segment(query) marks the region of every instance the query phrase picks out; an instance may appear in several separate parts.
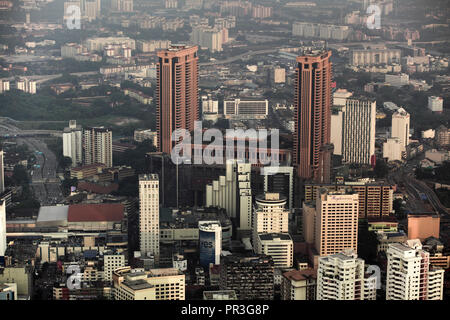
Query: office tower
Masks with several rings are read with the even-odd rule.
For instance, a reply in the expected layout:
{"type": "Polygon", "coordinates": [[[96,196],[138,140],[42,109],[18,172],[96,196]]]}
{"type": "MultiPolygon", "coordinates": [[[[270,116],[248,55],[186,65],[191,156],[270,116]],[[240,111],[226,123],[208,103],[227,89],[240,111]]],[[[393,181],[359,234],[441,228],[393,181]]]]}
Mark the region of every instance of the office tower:
{"type": "Polygon", "coordinates": [[[391,138],[399,138],[400,142],[403,149],[404,152],[409,144],[409,140],[410,118],[410,114],[400,107],[392,116],[392,125],[391,138]]]}
{"type": "Polygon", "coordinates": [[[375,134],[376,112],[376,101],[363,98],[358,99],[350,98],[347,99],[345,108],[343,113],[342,136],[342,160],[344,163],[361,164],[371,164],[375,153],[375,134]]]}
{"type": "Polygon", "coordinates": [[[287,202],[289,210],[293,210],[294,190],[294,182],[293,167],[287,166],[267,166],[261,168],[261,173],[264,177],[264,192],[275,193],[279,193],[287,197],[287,202]]]}
{"type": "Polygon", "coordinates": [[[220,265],[220,258],[222,246],[222,230],[221,226],[220,221],[198,221],[199,237],[200,265],[204,267],[209,267],[210,263],[216,265],[220,265]]]}
{"type": "Polygon", "coordinates": [[[319,257],[319,264],[317,274],[317,300],[376,300],[376,277],[365,278],[364,260],[356,257],[358,256],[350,250],[344,252],[322,257],[319,257]]]}
{"type": "Polygon", "coordinates": [[[236,160],[227,160],[226,167],[226,175],[219,178],[206,186],[206,207],[215,206],[226,209],[227,213],[229,217],[236,220],[239,230],[251,230],[252,218],[252,206],[251,183],[250,177],[251,173],[251,164],[236,160]]]}
{"type": "Polygon", "coordinates": [[[4,174],[4,151],[2,150],[0,150],[0,196],[5,191],[4,174]]]}
{"type": "Polygon", "coordinates": [[[388,138],[386,142],[383,143],[383,158],[387,159],[388,163],[390,161],[400,161],[403,159],[404,147],[402,143],[399,138],[388,138]]]}
{"type": "Polygon", "coordinates": [[[295,85],[295,99],[294,103],[295,111],[294,118],[295,124],[293,162],[297,168],[297,173],[300,178],[308,180],[312,179],[317,182],[326,182],[331,163],[326,163],[324,155],[327,151],[321,148],[330,143],[330,131],[332,96],[331,91],[332,64],[330,63],[331,51],[313,51],[297,57],[297,63],[295,85]]]}
{"type": "Polygon", "coordinates": [[[139,188],[140,210],[140,217],[139,221],[140,225],[140,246],[141,256],[146,258],[152,256],[154,257],[156,263],[158,264],[160,252],[159,247],[160,237],[159,214],[159,177],[155,174],[141,174],[139,177],[139,188]]]}
{"type": "Polygon", "coordinates": [[[293,241],[289,234],[290,233],[261,233],[257,235],[257,240],[255,244],[255,253],[260,254],[266,255],[272,257],[274,264],[274,268],[288,268],[292,267],[293,263],[293,241]]]}
{"type": "Polygon", "coordinates": [[[281,300],[316,300],[317,276],[317,272],[313,269],[309,269],[295,270],[296,269],[289,271],[282,274],[281,291],[281,300]]]}
{"type": "Polygon", "coordinates": [[[6,203],[4,200],[0,200],[0,250],[0,256],[4,256],[7,247],[6,236],[6,203]]]}
{"type": "Polygon", "coordinates": [[[285,207],[287,202],[286,198],[278,193],[266,193],[263,195],[257,196],[255,201],[256,203],[253,215],[253,243],[255,247],[258,241],[258,234],[279,233],[288,233],[289,223],[289,211],[285,207]]]}
{"type": "Polygon", "coordinates": [[[274,294],[274,269],[272,257],[261,255],[253,255],[249,256],[241,255],[229,255],[222,258],[220,273],[220,290],[233,290],[237,293],[238,300],[273,300],[274,294]]]}
{"type": "Polygon", "coordinates": [[[316,204],[315,233],[315,243],[316,249],[320,256],[333,254],[341,252],[347,249],[352,249],[357,253],[358,221],[358,194],[354,192],[330,192],[325,189],[320,189],[316,204]]]}
{"type": "Polygon", "coordinates": [[[107,167],[113,167],[112,150],[112,130],[102,127],[85,128],[83,132],[84,138],[83,144],[84,164],[89,165],[98,163],[103,164],[107,167]]]}
{"type": "Polygon", "coordinates": [[[390,244],[387,251],[387,257],[388,261],[387,268],[386,291],[386,300],[443,300],[444,269],[434,267],[430,265],[430,255],[428,251],[423,250],[420,240],[415,240],[409,240],[405,243],[398,243],[390,244]]]}
{"type": "Polygon", "coordinates": [[[64,128],[63,135],[63,155],[66,157],[70,157],[72,161],[72,167],[75,167],[82,163],[83,135],[82,128],[76,124],[76,120],[69,120],[69,127],[64,128]]]}
{"type": "Polygon", "coordinates": [[[157,66],[157,119],[158,147],[160,152],[170,154],[175,142],[171,141],[172,133],[177,129],[185,129],[191,132],[194,130],[194,122],[199,119],[198,100],[198,46],[172,45],[169,49],[159,51],[157,54],[159,59],[157,66]]]}
{"type": "Polygon", "coordinates": [[[364,181],[348,182],[340,185],[336,184],[305,184],[305,202],[310,202],[315,203],[317,196],[317,191],[322,188],[324,188],[330,191],[338,191],[345,192],[345,190],[350,189],[358,194],[359,206],[359,218],[384,218],[390,216],[393,212],[393,185],[380,181],[362,180],[364,181]]]}
{"type": "Polygon", "coordinates": [[[107,282],[112,282],[112,279],[113,271],[120,268],[125,267],[126,263],[125,255],[123,254],[112,252],[105,252],[103,257],[104,259],[104,280],[107,282]]]}

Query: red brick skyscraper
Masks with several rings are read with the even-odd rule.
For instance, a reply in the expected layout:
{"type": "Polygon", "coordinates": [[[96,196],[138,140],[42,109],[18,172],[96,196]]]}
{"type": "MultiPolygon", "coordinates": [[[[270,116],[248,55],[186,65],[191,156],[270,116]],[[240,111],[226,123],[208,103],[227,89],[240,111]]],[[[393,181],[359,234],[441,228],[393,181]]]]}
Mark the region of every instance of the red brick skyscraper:
{"type": "Polygon", "coordinates": [[[330,61],[331,51],[321,51],[319,50],[306,53],[304,55],[297,57],[297,64],[295,86],[295,112],[294,119],[295,123],[294,144],[294,158],[293,162],[297,169],[297,173],[300,178],[317,182],[329,182],[330,176],[331,155],[332,149],[330,145],[331,108],[332,102],[331,86],[332,70],[332,65],[330,61]]]}
{"type": "Polygon", "coordinates": [[[198,104],[198,67],[197,46],[173,45],[168,49],[157,52],[159,59],[157,66],[157,117],[158,151],[170,154],[174,144],[171,140],[172,133],[177,129],[182,128],[186,129],[190,132],[194,130],[194,121],[198,120],[199,115],[198,104]]]}

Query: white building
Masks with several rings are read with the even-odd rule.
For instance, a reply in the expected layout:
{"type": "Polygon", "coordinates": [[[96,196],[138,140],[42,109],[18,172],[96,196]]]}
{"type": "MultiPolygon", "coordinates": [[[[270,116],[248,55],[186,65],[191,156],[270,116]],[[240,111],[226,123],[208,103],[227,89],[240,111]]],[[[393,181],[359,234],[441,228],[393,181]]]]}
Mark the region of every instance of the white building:
{"type": "Polygon", "coordinates": [[[206,206],[215,206],[226,209],[230,218],[236,218],[239,224],[238,230],[251,230],[252,218],[252,206],[251,183],[250,177],[251,173],[251,164],[235,160],[227,160],[226,167],[226,176],[220,176],[218,180],[213,181],[213,183],[206,186],[206,206]]]}
{"type": "Polygon", "coordinates": [[[443,98],[441,97],[432,96],[428,97],[428,109],[432,111],[433,112],[443,112],[443,98]]]}
{"type": "Polygon", "coordinates": [[[345,104],[344,107],[339,107],[332,110],[331,116],[330,141],[334,146],[334,149],[333,154],[338,155],[342,155],[342,147],[343,127],[342,129],[343,123],[343,110],[345,110],[345,104]]]}
{"type": "Polygon", "coordinates": [[[414,240],[408,240],[405,244],[399,243],[390,244],[387,253],[388,263],[387,268],[386,291],[386,300],[443,300],[444,270],[430,266],[430,253],[422,249],[422,245],[419,239],[414,240]]]}
{"type": "Polygon", "coordinates": [[[0,80],[0,93],[3,93],[10,90],[10,82],[7,80],[0,80]]]}
{"type": "Polygon", "coordinates": [[[34,94],[36,94],[36,81],[31,80],[26,78],[20,78],[16,83],[16,88],[27,93],[34,94]]]}
{"type": "Polygon", "coordinates": [[[211,95],[206,95],[208,96],[203,96],[201,97],[202,107],[202,113],[217,114],[218,114],[218,105],[219,103],[217,99],[213,99],[211,95]]]}
{"type": "Polygon", "coordinates": [[[366,164],[370,164],[372,156],[375,154],[375,134],[376,112],[376,101],[372,101],[368,99],[357,99],[349,98],[347,100],[342,119],[343,122],[342,127],[342,161],[345,163],[366,164]]]}
{"type": "Polygon", "coordinates": [[[376,277],[365,279],[365,264],[363,259],[357,257],[356,253],[349,251],[344,252],[318,258],[319,262],[317,274],[317,300],[375,300],[376,296],[376,277]]]}
{"type": "Polygon", "coordinates": [[[252,227],[253,243],[255,247],[259,234],[276,233],[289,233],[289,211],[285,208],[287,201],[286,197],[282,196],[278,193],[265,193],[264,195],[256,197],[255,203],[256,203],[253,214],[253,225],[252,227]]]}
{"type": "Polygon", "coordinates": [[[422,131],[421,134],[422,138],[425,139],[434,139],[435,137],[435,130],[431,129],[427,129],[429,130],[422,131]]]}
{"type": "Polygon", "coordinates": [[[83,148],[84,160],[84,164],[87,165],[98,163],[105,164],[106,167],[113,167],[112,136],[112,131],[106,128],[102,127],[84,128],[83,134],[84,144],[83,148]]]}
{"type": "Polygon", "coordinates": [[[274,268],[288,268],[292,267],[293,263],[293,242],[289,234],[290,233],[261,233],[257,235],[257,240],[255,246],[255,253],[260,254],[271,256],[274,262],[274,268]]]}
{"type": "Polygon", "coordinates": [[[359,49],[351,51],[350,64],[356,66],[365,66],[385,64],[400,63],[401,61],[401,50],[397,49],[377,48],[375,49],[359,49]]]}
{"type": "Polygon", "coordinates": [[[135,50],[135,40],[128,37],[97,37],[93,38],[89,38],[85,40],[85,46],[88,52],[92,52],[95,51],[102,52],[104,48],[108,46],[109,45],[116,45],[121,46],[123,45],[132,49],[133,50],[135,50]]]}
{"type": "Polygon", "coordinates": [[[157,264],[159,261],[159,249],[160,237],[159,214],[159,178],[157,174],[139,175],[139,189],[140,211],[140,217],[139,221],[140,225],[140,246],[141,256],[146,258],[152,256],[153,256],[157,264]]]}
{"type": "Polygon", "coordinates": [[[4,190],[5,192],[4,174],[4,151],[2,150],[0,150],[0,194],[3,194],[4,190]]]}
{"type": "Polygon", "coordinates": [[[234,118],[257,119],[262,119],[268,116],[269,108],[268,100],[247,100],[235,99],[231,100],[224,101],[224,116],[227,118],[234,118]]]}
{"type": "Polygon", "coordinates": [[[71,158],[72,162],[72,167],[76,167],[82,163],[82,153],[83,149],[82,147],[83,141],[83,134],[81,126],[77,126],[76,120],[69,120],[69,127],[64,128],[63,135],[63,156],[71,158]]]}
{"type": "Polygon", "coordinates": [[[283,68],[278,67],[273,69],[273,75],[274,83],[285,83],[286,79],[286,70],[283,68]]]}
{"type": "Polygon", "coordinates": [[[228,29],[224,29],[220,30],[218,29],[205,26],[198,26],[192,28],[192,32],[190,36],[190,41],[194,44],[201,46],[199,47],[204,47],[208,48],[212,52],[219,52],[223,51],[222,44],[225,43],[224,38],[224,30],[228,29]]]}
{"type": "Polygon", "coordinates": [[[400,107],[392,116],[391,138],[397,138],[399,139],[404,151],[409,144],[410,119],[410,114],[404,109],[400,107]]]}
{"type": "Polygon", "coordinates": [[[108,282],[112,282],[112,277],[113,271],[119,268],[125,267],[126,263],[125,255],[123,254],[115,253],[109,252],[111,253],[105,253],[104,256],[104,280],[108,282]]]}
{"type": "Polygon", "coordinates": [[[143,53],[154,52],[155,52],[160,49],[168,49],[171,45],[171,41],[169,40],[137,40],[136,45],[136,49],[143,53]]]}
{"type": "Polygon", "coordinates": [[[407,74],[386,74],[385,77],[385,83],[395,87],[401,87],[409,84],[409,75],[407,74]]]}
{"type": "Polygon", "coordinates": [[[0,250],[0,256],[4,256],[7,247],[6,236],[6,203],[4,200],[0,200],[0,250]]]}
{"type": "Polygon", "coordinates": [[[404,151],[404,148],[399,138],[388,138],[386,142],[383,143],[383,158],[387,158],[387,161],[401,161],[402,159],[402,155],[404,151]]]}
{"type": "Polygon", "coordinates": [[[114,287],[114,300],[185,300],[185,275],[177,269],[173,268],[150,269],[148,272],[143,269],[131,269],[129,266],[115,270],[113,273],[114,287]]]}
{"type": "Polygon", "coordinates": [[[351,97],[353,94],[353,93],[348,91],[345,89],[337,89],[333,94],[333,105],[336,106],[340,106],[342,107],[346,105],[346,103],[347,99],[351,97]]]}

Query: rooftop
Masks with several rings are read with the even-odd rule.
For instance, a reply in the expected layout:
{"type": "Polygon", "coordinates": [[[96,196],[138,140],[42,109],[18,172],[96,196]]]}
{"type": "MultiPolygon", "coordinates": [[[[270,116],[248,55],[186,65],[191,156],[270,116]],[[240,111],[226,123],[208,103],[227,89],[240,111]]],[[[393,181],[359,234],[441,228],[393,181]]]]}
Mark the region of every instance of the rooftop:
{"type": "Polygon", "coordinates": [[[69,206],[68,215],[68,222],[89,222],[96,221],[94,222],[107,221],[122,221],[124,214],[124,204],[77,204],[69,206]]]}

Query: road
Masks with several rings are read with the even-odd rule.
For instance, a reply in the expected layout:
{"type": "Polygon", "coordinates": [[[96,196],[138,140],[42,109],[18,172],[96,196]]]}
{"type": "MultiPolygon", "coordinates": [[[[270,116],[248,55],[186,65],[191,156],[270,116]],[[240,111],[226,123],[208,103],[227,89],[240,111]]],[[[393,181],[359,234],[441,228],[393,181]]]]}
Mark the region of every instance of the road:
{"type": "MultiPolygon", "coordinates": [[[[60,180],[56,174],[58,162],[55,155],[52,151],[48,149],[45,143],[35,138],[18,138],[16,140],[18,144],[24,144],[29,147],[30,151],[35,152],[36,159],[36,163],[39,167],[34,168],[32,176],[31,186],[34,192],[36,199],[43,205],[52,205],[58,203],[64,199],[60,186],[60,180]]],[[[3,122],[0,126],[0,135],[8,134],[11,135],[17,134],[19,135],[23,132],[18,128],[11,124],[3,122]]]]}
{"type": "Polygon", "coordinates": [[[274,49],[270,49],[254,51],[249,51],[230,58],[228,58],[224,60],[208,62],[199,63],[199,66],[210,66],[214,65],[227,64],[241,59],[246,56],[251,56],[265,54],[277,52],[283,48],[276,48],[274,49]]]}

